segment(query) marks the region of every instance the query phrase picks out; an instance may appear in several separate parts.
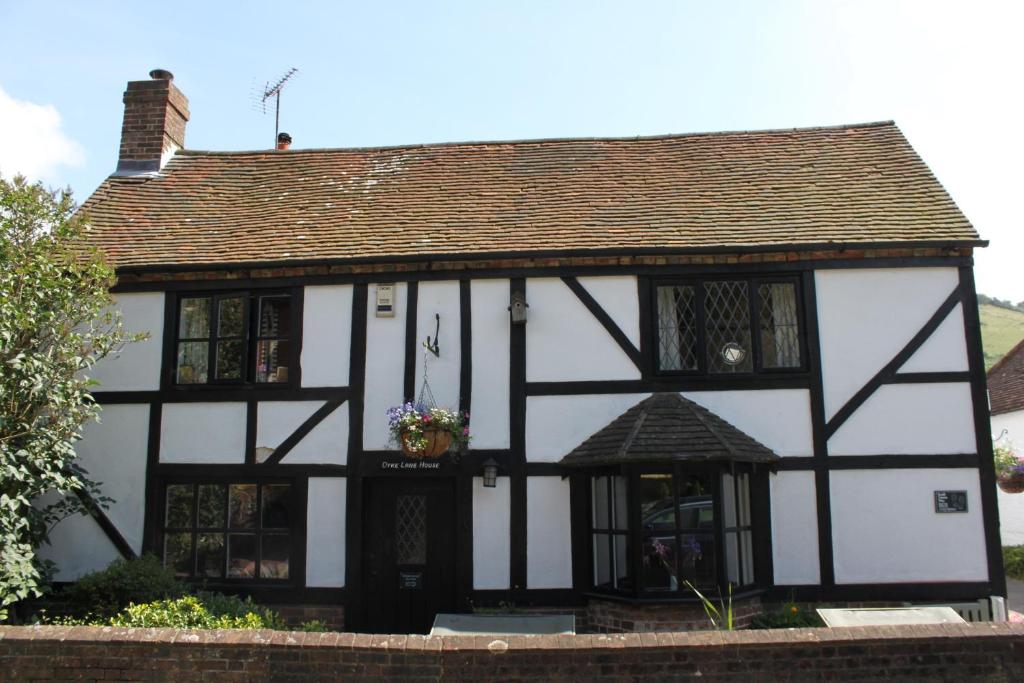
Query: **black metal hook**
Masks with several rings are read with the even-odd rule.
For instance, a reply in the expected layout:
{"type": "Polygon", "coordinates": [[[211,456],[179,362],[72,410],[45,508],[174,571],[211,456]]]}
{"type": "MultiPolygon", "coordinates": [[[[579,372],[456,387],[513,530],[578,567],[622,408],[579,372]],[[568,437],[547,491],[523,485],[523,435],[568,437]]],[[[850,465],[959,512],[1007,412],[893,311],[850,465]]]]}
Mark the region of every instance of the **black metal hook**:
{"type": "Polygon", "coordinates": [[[437,357],[439,357],[439,344],[438,346],[439,337],[440,315],[435,313],[436,325],[435,334],[433,338],[433,344],[431,341],[431,337],[428,335],[422,346],[432,353],[437,357]]]}

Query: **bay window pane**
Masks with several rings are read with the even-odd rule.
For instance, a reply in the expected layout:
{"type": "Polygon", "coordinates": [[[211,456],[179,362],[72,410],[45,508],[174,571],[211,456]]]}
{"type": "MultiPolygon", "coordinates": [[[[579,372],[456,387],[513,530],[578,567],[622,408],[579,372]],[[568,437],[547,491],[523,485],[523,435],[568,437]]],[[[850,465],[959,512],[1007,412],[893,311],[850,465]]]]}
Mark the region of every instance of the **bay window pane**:
{"type": "Polygon", "coordinates": [[[262,528],[289,528],[289,511],[290,485],[284,484],[263,485],[262,500],[262,528]]]}
{"type": "Polygon", "coordinates": [[[745,473],[738,475],[738,490],[737,512],[740,526],[745,527],[751,525],[749,474],[745,473]]]}
{"type": "Polygon", "coordinates": [[[192,575],[192,534],[188,532],[178,532],[174,533],[166,533],[164,537],[164,566],[173,570],[176,576],[185,577],[192,575]]]}
{"type": "Polygon", "coordinates": [[[194,489],[192,485],[184,484],[167,485],[166,495],[165,526],[171,528],[186,528],[192,526],[193,496],[194,489]]]}
{"type": "Polygon", "coordinates": [[[641,474],[639,481],[639,488],[637,495],[644,530],[654,532],[674,532],[676,525],[676,507],[673,489],[673,478],[671,474],[641,474]]]}
{"type": "Polygon", "coordinates": [[[727,581],[737,585],[741,584],[740,576],[739,555],[739,545],[736,532],[727,532],[724,537],[725,542],[726,564],[727,581]]]}
{"type": "Polygon", "coordinates": [[[613,507],[613,527],[617,530],[628,530],[629,526],[628,522],[629,518],[627,488],[627,481],[626,477],[620,476],[614,476],[612,480],[613,497],[612,501],[613,507]]]}
{"type": "Polygon", "coordinates": [[[734,477],[729,474],[722,475],[722,509],[724,517],[724,529],[733,528],[737,526],[736,502],[735,489],[736,483],[734,477]]]}
{"type": "Polygon", "coordinates": [[[776,368],[799,367],[801,363],[795,285],[791,283],[773,283],[759,285],[759,297],[760,301],[759,324],[762,353],[762,366],[766,368],[776,368]]]}
{"type": "Polygon", "coordinates": [[[237,380],[243,378],[244,341],[239,340],[223,340],[217,342],[216,355],[216,378],[220,380],[237,380]]]}
{"type": "Polygon", "coordinates": [[[218,300],[218,337],[244,337],[245,322],[244,317],[245,302],[243,297],[232,297],[218,300]]]}
{"type": "Polygon", "coordinates": [[[594,585],[608,587],[611,583],[612,571],[610,545],[610,537],[606,534],[593,534],[593,555],[594,585]]]}
{"type": "Polygon", "coordinates": [[[176,384],[193,384],[206,383],[208,378],[209,350],[209,343],[204,341],[197,342],[179,342],[177,347],[176,384]]]}
{"type": "Polygon", "coordinates": [[[229,486],[229,523],[231,528],[255,528],[257,519],[256,501],[257,493],[256,485],[251,484],[238,484],[229,486]]]}
{"type": "Polygon", "coordinates": [[[642,549],[641,586],[646,590],[661,591],[678,590],[676,539],[673,535],[662,537],[645,537],[642,549]]]}
{"type": "Polygon", "coordinates": [[[740,532],[740,542],[742,562],[741,584],[748,585],[754,582],[754,569],[753,554],[752,531],[748,530],[740,532]]]}
{"type": "Polygon", "coordinates": [[[709,281],[704,284],[705,337],[707,354],[708,371],[714,373],[744,373],[753,371],[748,285],[747,281],[709,281]]]}
{"type": "Polygon", "coordinates": [[[206,297],[190,297],[181,299],[180,306],[178,339],[201,339],[210,337],[210,300],[206,297]]]}
{"type": "Polygon", "coordinates": [[[262,539],[260,559],[260,577],[266,579],[287,579],[289,575],[289,537],[285,535],[275,534],[271,535],[264,535],[262,539]]]}
{"type": "Polygon", "coordinates": [[[615,534],[613,539],[615,570],[615,586],[618,588],[631,588],[632,586],[628,548],[629,546],[629,540],[627,535],[623,534],[615,534]]]}
{"type": "Polygon", "coordinates": [[[205,577],[219,578],[224,576],[224,535],[220,533],[202,533],[197,536],[196,548],[197,552],[197,575],[205,577]]]}
{"type": "Polygon", "coordinates": [[[680,536],[679,545],[679,563],[680,583],[684,579],[690,581],[699,587],[715,586],[717,582],[715,555],[716,551],[713,534],[709,533],[703,534],[685,534],[680,536]]]}
{"type": "Polygon", "coordinates": [[[228,534],[228,555],[227,568],[228,578],[254,578],[256,563],[256,536],[252,534],[228,534]]]}
{"type": "Polygon", "coordinates": [[[215,484],[205,484],[199,486],[198,497],[198,527],[203,528],[221,528],[225,527],[226,511],[225,486],[215,484]]]}
{"type": "Polygon", "coordinates": [[[609,485],[609,478],[605,476],[600,477],[594,477],[592,480],[592,528],[597,529],[609,529],[609,512],[610,508],[609,485]]]}

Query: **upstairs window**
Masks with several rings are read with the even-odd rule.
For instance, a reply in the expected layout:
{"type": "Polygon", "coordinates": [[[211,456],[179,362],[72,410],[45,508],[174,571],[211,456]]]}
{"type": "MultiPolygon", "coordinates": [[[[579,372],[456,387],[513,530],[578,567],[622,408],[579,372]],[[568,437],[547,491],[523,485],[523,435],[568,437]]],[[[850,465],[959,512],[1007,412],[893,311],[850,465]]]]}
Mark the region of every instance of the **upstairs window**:
{"type": "Polygon", "coordinates": [[[793,279],[717,279],[660,284],[656,286],[657,368],[660,372],[673,373],[742,374],[803,369],[802,340],[800,330],[797,284],[793,279]]]}
{"type": "Polygon", "coordinates": [[[178,385],[246,383],[283,384],[289,382],[289,370],[293,366],[291,341],[293,322],[292,297],[287,293],[256,294],[234,292],[214,295],[186,295],[179,298],[174,381],[178,385]]]}

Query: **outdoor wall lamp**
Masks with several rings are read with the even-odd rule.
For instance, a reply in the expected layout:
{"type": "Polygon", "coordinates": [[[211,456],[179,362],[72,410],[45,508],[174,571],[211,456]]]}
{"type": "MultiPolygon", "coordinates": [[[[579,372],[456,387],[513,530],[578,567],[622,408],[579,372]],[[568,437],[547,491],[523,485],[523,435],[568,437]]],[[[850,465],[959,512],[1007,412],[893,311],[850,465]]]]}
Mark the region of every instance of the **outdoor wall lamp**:
{"type": "Polygon", "coordinates": [[[483,487],[492,488],[496,487],[496,483],[498,468],[498,463],[492,458],[490,458],[483,463],[483,487]]]}
{"type": "Polygon", "coordinates": [[[511,293],[510,305],[508,309],[511,313],[511,320],[513,324],[525,324],[527,321],[527,309],[529,305],[526,300],[525,293],[518,290],[511,293]]]}

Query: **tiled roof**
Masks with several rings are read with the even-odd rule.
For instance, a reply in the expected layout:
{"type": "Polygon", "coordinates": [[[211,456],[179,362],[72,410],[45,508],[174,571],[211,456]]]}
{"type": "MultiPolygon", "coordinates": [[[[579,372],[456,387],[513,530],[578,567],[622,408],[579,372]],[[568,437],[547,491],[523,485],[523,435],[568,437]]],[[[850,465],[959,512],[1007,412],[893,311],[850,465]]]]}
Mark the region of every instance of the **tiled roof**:
{"type": "Polygon", "coordinates": [[[990,369],[987,374],[991,415],[1024,410],[1024,340],[1022,340],[990,369]]]}
{"type": "Polygon", "coordinates": [[[724,460],[751,462],[773,462],[779,457],[765,446],[708,410],[676,393],[656,393],[634,406],[583,442],[560,461],[563,465],[586,466],[610,465],[628,463],[656,463],[660,462],[724,460]]]}
{"type": "Polygon", "coordinates": [[[663,249],[684,251],[721,248],[752,249],[805,245],[976,242],[979,236],[895,125],[890,122],[831,128],[702,134],[626,139],[581,139],[445,144],[387,148],[234,152],[180,151],[155,178],[109,177],[84,205],[94,223],[91,240],[118,266],[205,265],[327,260],[333,261],[544,252],[663,249]]]}

